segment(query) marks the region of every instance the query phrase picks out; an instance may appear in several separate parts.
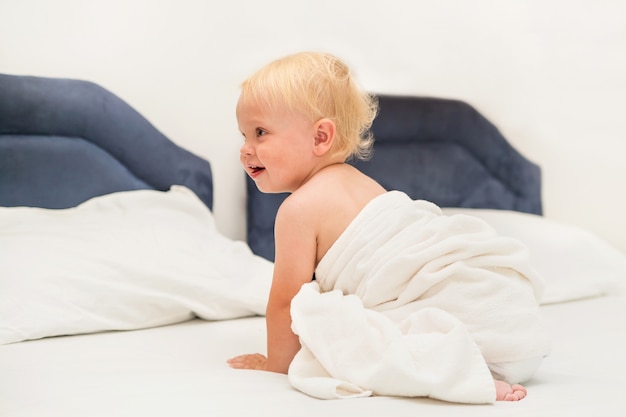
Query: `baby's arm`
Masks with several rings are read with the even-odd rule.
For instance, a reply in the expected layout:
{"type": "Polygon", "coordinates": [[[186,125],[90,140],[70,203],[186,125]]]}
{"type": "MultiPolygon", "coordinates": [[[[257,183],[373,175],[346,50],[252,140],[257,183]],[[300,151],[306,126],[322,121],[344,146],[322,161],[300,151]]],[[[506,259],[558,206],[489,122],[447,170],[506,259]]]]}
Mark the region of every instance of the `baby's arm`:
{"type": "Polygon", "coordinates": [[[276,251],[273,280],[266,312],[267,338],[267,360],[263,355],[257,354],[239,356],[228,361],[229,365],[234,368],[247,369],[261,369],[276,372],[287,373],[289,365],[300,348],[299,337],[292,332],[291,327],[290,305],[293,298],[304,283],[310,282],[314,272],[316,257],[316,235],[313,223],[306,214],[307,210],[292,199],[288,198],[281,206],[276,218],[275,233],[276,251]]]}
{"type": "Polygon", "coordinates": [[[307,221],[306,209],[299,206],[294,199],[287,199],[280,208],[276,218],[275,232],[276,250],[273,281],[266,313],[268,339],[267,344],[268,357],[267,370],[277,372],[286,373],[293,358],[300,348],[299,338],[291,331],[290,302],[304,284],[310,281],[314,273],[316,250],[316,236],[312,222],[307,221]]]}

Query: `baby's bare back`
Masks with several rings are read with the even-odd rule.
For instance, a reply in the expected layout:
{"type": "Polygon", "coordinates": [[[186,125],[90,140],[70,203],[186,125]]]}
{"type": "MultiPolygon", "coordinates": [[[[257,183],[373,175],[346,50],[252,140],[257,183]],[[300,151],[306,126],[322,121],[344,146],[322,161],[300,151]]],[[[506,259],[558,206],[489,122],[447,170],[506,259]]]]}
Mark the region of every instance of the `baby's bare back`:
{"type": "Polygon", "coordinates": [[[316,264],[321,260],[328,250],[353,220],[372,199],[386,192],[384,188],[374,180],[348,164],[335,164],[327,167],[320,171],[309,181],[291,196],[306,201],[307,215],[315,225],[317,233],[317,255],[316,264]]]}

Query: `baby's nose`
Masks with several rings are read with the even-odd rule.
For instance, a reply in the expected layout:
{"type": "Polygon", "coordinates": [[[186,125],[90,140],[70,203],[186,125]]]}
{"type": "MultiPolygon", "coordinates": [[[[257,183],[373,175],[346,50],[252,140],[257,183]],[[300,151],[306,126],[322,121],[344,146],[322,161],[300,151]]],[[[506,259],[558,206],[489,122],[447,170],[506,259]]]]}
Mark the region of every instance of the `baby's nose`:
{"type": "Polygon", "coordinates": [[[243,156],[247,156],[252,155],[253,151],[251,146],[245,143],[244,144],[240,149],[240,155],[243,156]]]}

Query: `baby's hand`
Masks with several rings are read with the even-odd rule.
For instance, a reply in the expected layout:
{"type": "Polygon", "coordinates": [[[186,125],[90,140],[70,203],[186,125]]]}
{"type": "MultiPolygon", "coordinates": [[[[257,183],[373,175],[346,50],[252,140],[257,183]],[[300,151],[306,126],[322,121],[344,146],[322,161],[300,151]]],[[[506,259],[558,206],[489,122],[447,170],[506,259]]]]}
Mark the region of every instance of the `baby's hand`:
{"type": "Polygon", "coordinates": [[[245,369],[262,370],[266,370],[267,363],[267,359],[264,355],[256,353],[257,354],[248,354],[242,355],[232,358],[227,361],[230,367],[237,369],[245,369]]]}

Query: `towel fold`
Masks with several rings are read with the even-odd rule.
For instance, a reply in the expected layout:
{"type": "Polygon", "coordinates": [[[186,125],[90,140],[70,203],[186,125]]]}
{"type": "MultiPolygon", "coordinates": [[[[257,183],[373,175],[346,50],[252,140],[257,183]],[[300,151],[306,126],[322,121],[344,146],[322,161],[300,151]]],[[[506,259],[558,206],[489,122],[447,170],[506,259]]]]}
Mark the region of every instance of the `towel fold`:
{"type": "Polygon", "coordinates": [[[372,395],[385,395],[418,397],[425,396],[447,401],[469,403],[489,403],[495,401],[495,387],[487,364],[520,361],[548,354],[549,345],[539,312],[538,302],[542,289],[542,280],[530,266],[527,249],[516,240],[499,236],[484,221],[466,215],[444,216],[436,205],[425,201],[413,201],[404,193],[393,191],[376,198],[365,207],[325,255],[316,269],[316,282],[305,285],[291,302],[292,329],[300,338],[302,349],[295,357],[289,370],[289,380],[294,387],[312,396],[320,398],[341,398],[372,395]]]}

